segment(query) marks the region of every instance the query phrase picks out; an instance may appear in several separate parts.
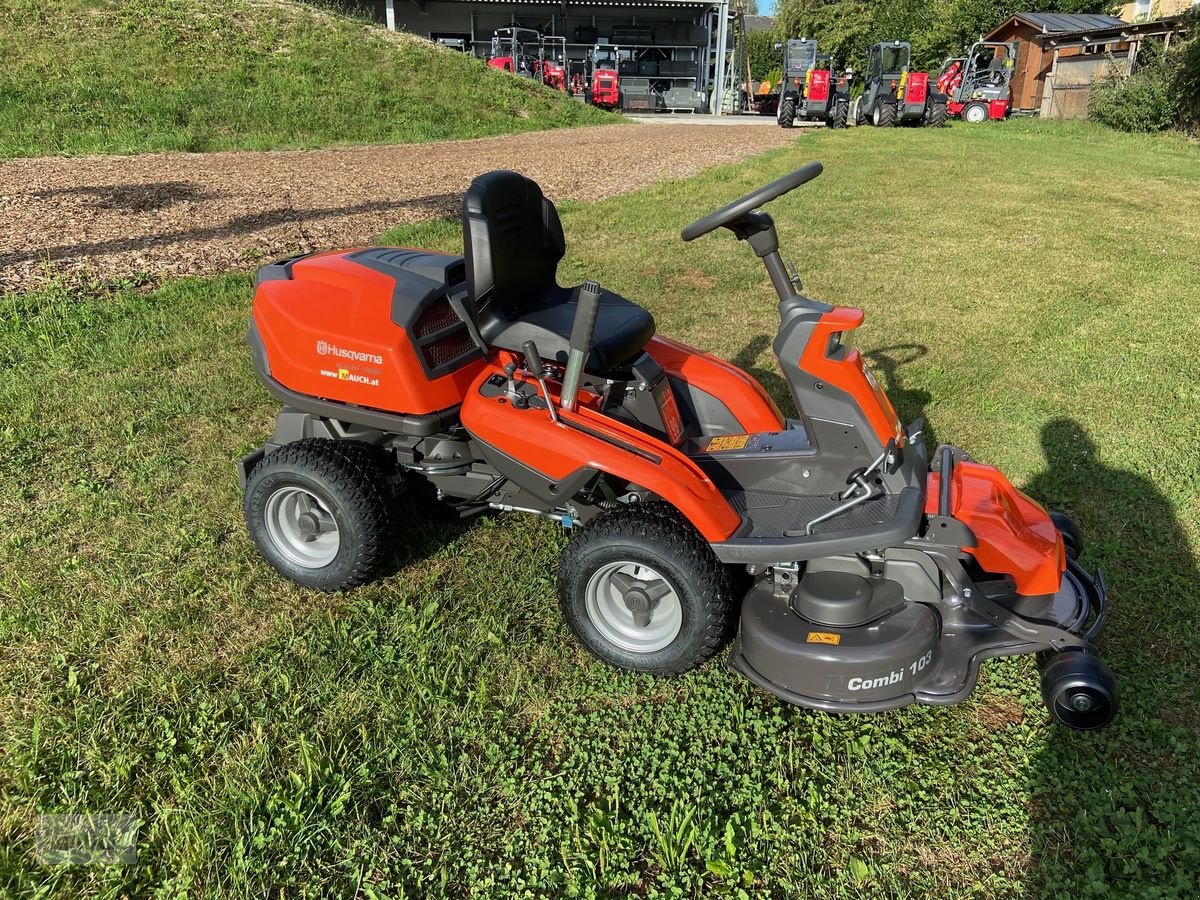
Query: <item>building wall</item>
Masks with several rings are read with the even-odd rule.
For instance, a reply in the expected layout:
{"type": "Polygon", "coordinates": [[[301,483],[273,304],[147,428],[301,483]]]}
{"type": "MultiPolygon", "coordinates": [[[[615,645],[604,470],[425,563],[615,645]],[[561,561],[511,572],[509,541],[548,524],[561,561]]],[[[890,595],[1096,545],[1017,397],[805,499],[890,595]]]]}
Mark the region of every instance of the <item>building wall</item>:
{"type": "Polygon", "coordinates": [[[1116,14],[1126,22],[1144,21],[1165,16],[1175,15],[1184,12],[1189,8],[1197,3],[1197,0],[1140,0],[1140,2],[1127,2],[1121,5],[1120,11],[1116,14]]]}

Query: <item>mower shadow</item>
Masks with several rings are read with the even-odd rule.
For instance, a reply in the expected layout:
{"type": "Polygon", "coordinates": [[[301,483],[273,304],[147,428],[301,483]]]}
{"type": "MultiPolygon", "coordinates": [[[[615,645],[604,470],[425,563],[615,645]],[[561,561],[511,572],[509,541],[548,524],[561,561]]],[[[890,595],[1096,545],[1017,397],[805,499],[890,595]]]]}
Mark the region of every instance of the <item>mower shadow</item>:
{"type": "MultiPolygon", "coordinates": [[[[1080,735],[1056,725],[1028,773],[1033,812],[1029,827],[1035,854],[1029,875],[1032,884],[1047,888],[1062,874],[1053,870],[1062,850],[1082,864],[1102,865],[1108,876],[1123,878],[1101,843],[1108,835],[1109,823],[1168,801],[1172,789],[1158,778],[1174,769],[1174,751],[1162,735],[1171,729],[1200,730],[1200,709],[1193,686],[1200,675],[1200,591],[1200,565],[1170,500],[1152,480],[1140,474],[1106,465],[1086,429],[1070,418],[1047,421],[1040,435],[1048,466],[1025,486],[1025,491],[1051,509],[1067,512],[1082,528],[1084,547],[1080,560],[1087,569],[1103,567],[1111,596],[1110,617],[1099,643],[1099,655],[1115,672],[1123,705],[1114,723],[1101,732],[1080,735]],[[1064,793],[1063,785],[1077,786],[1064,793]]],[[[1172,849],[1159,846],[1154,853],[1171,855],[1172,849]]]]}

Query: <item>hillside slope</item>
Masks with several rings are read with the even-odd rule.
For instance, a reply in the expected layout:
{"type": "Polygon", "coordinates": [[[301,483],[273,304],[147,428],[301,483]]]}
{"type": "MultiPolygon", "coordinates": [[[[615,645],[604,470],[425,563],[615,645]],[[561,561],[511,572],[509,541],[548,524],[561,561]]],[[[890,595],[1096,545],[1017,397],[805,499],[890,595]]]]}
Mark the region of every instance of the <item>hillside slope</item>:
{"type": "Polygon", "coordinates": [[[326,14],[304,5],[269,0],[49,0],[8,0],[0,31],[0,157],[64,154],[307,147],[346,143],[414,142],[470,137],[610,121],[614,118],[526,80],[487,69],[482,62],[411,37],[391,35],[362,21],[326,14]]]}

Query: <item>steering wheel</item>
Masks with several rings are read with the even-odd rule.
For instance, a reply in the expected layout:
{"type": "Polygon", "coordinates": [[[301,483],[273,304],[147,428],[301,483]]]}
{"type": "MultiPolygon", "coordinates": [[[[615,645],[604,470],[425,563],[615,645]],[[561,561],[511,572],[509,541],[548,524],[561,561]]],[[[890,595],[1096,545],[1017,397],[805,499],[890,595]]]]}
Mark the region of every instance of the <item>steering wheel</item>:
{"type": "Polygon", "coordinates": [[[681,236],[684,241],[690,241],[707,234],[721,227],[730,227],[751,212],[765,204],[782,196],[819,176],[824,169],[820,161],[814,161],[727,205],[703,218],[693,222],[682,229],[681,236]]]}

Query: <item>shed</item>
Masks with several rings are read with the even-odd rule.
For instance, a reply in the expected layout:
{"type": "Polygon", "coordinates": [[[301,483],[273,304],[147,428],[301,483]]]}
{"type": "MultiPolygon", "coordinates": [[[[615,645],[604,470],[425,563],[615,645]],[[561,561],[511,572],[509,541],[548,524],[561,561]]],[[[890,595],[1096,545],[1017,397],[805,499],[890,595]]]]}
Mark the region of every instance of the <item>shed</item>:
{"type": "MultiPolygon", "coordinates": [[[[1045,36],[1078,32],[1094,28],[1119,27],[1128,25],[1115,16],[1099,14],[1071,14],[1020,12],[1012,15],[982,37],[989,41],[1017,41],[1019,45],[1016,71],[1011,84],[1013,109],[1032,113],[1041,109],[1045,82],[1054,62],[1055,50],[1038,40],[1045,36]]],[[[1062,51],[1060,57],[1096,52],[1084,46],[1062,51]]],[[[1107,47],[1113,54],[1129,52],[1128,42],[1119,42],[1116,46],[1107,47]]]]}

